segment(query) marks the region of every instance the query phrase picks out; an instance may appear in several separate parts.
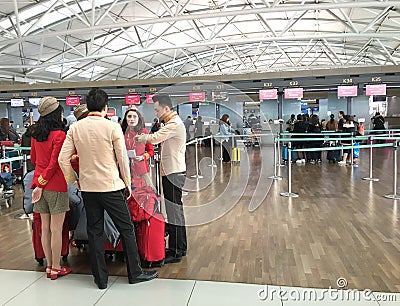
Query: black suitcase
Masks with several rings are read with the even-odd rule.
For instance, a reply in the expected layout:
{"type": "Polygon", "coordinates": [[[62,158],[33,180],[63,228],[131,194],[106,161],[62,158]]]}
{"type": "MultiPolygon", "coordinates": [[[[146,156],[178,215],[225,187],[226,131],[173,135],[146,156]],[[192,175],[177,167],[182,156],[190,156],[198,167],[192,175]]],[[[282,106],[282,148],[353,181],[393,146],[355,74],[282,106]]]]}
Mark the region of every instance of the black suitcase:
{"type": "Polygon", "coordinates": [[[340,155],[340,150],[331,150],[327,151],[327,160],[330,162],[337,162],[341,160],[340,155]]]}

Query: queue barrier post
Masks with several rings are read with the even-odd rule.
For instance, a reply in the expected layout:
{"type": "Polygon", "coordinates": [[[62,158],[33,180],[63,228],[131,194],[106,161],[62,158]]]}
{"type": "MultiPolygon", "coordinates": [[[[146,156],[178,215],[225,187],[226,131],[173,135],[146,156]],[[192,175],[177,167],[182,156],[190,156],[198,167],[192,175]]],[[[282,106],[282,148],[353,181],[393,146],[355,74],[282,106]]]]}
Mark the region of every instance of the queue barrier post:
{"type": "Polygon", "coordinates": [[[299,197],[299,195],[295,193],[292,193],[291,186],[292,188],[291,175],[291,142],[289,142],[288,145],[288,192],[284,192],[280,193],[281,196],[288,197],[299,197]]]}
{"type": "Polygon", "coordinates": [[[379,181],[379,179],[373,177],[373,141],[373,136],[370,135],[368,136],[370,145],[369,152],[369,177],[366,177],[362,178],[363,180],[374,181],[379,181]]]}
{"type": "Polygon", "coordinates": [[[274,175],[268,177],[268,178],[276,180],[281,180],[283,179],[282,176],[278,176],[277,173],[277,165],[278,167],[277,160],[277,142],[278,144],[277,138],[278,137],[274,136],[274,175]]]}
{"type": "Polygon", "coordinates": [[[198,140],[196,137],[195,146],[195,154],[196,170],[196,174],[191,176],[193,178],[203,178],[203,176],[199,175],[198,162],[198,140]]]}
{"type": "Polygon", "coordinates": [[[396,139],[393,144],[393,186],[393,194],[387,194],[383,196],[386,198],[397,200],[400,199],[400,196],[398,195],[397,194],[397,158],[398,144],[396,139]]]}

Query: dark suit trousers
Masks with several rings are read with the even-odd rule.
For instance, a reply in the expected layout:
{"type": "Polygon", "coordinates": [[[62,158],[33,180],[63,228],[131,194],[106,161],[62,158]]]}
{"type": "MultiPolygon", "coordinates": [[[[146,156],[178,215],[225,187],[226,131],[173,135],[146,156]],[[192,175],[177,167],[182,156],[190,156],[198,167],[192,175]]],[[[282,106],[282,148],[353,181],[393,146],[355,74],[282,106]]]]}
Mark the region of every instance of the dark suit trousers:
{"type": "Polygon", "coordinates": [[[87,231],[89,243],[92,273],[98,283],[107,284],[108,274],[104,254],[104,209],[108,213],[121,235],[124,253],[125,261],[127,265],[128,278],[133,279],[137,276],[142,273],[135,234],[134,228],[123,192],[122,190],[110,192],[82,192],[82,195],[87,216],[87,231]]]}
{"type": "Polygon", "coordinates": [[[167,220],[166,229],[169,235],[168,248],[178,256],[182,256],[187,250],[187,244],[185,222],[182,199],[182,189],[185,182],[185,173],[174,173],[162,177],[162,184],[167,216],[167,220]]]}

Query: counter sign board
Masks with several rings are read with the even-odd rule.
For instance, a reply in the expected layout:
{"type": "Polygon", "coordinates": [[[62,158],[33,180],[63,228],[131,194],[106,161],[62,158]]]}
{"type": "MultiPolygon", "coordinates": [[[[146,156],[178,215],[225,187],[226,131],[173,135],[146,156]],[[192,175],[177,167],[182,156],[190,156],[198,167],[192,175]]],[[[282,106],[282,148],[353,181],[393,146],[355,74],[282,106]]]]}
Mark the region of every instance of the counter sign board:
{"type": "Polygon", "coordinates": [[[337,90],[338,94],[338,97],[353,97],[357,96],[357,86],[338,86],[337,90]]]}
{"type": "Polygon", "coordinates": [[[385,97],[386,93],[386,84],[376,84],[372,85],[366,85],[366,94],[367,96],[384,95],[385,97]]]}
{"type": "Polygon", "coordinates": [[[284,91],[284,98],[287,99],[299,99],[303,98],[303,88],[286,88],[284,91]]]}
{"type": "Polygon", "coordinates": [[[264,90],[260,90],[259,93],[259,99],[260,101],[265,100],[271,100],[269,99],[276,100],[277,98],[277,89],[266,89],[264,90]]]}

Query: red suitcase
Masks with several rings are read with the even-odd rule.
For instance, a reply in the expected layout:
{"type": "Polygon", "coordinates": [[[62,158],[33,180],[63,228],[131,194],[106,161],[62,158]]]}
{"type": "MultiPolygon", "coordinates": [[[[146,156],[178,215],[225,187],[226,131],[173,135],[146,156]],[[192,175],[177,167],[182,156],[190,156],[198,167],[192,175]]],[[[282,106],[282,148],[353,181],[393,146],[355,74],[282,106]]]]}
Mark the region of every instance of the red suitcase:
{"type": "MultiPolygon", "coordinates": [[[[32,234],[32,241],[35,254],[35,258],[40,265],[43,265],[43,261],[45,257],[42,245],[41,238],[41,218],[39,213],[33,213],[32,234]]],[[[64,221],[62,235],[62,246],[61,255],[63,256],[63,260],[66,261],[69,253],[69,232],[68,215],[68,211],[64,221]]]]}
{"type": "Polygon", "coordinates": [[[111,243],[107,242],[104,243],[104,249],[105,251],[114,252],[123,252],[122,240],[120,239],[116,247],[114,249],[114,247],[111,243]]]}
{"type": "Polygon", "coordinates": [[[156,212],[150,219],[137,223],[136,232],[138,248],[141,259],[150,264],[149,265],[150,267],[153,263],[157,264],[162,265],[165,257],[165,242],[164,238],[165,228],[165,221],[163,215],[156,212]]]}

